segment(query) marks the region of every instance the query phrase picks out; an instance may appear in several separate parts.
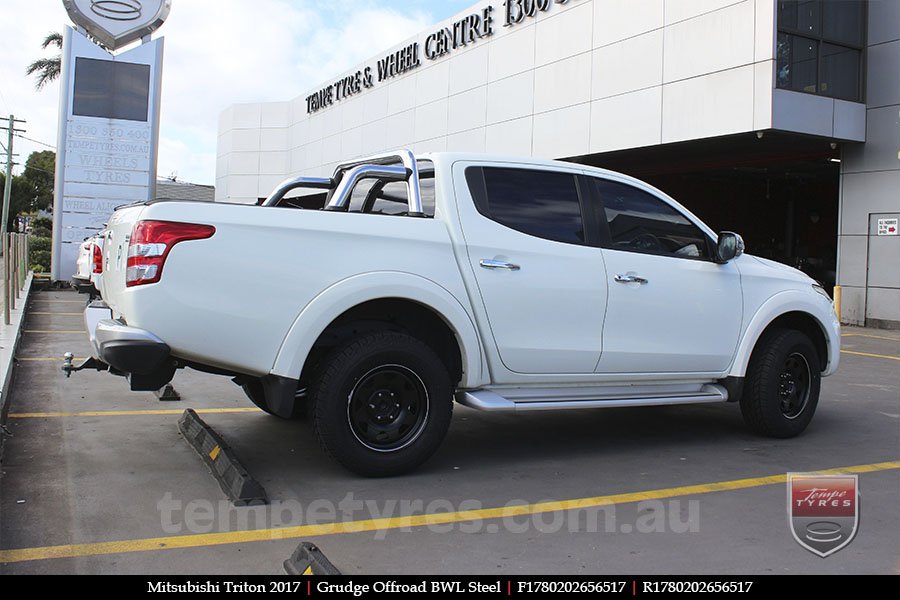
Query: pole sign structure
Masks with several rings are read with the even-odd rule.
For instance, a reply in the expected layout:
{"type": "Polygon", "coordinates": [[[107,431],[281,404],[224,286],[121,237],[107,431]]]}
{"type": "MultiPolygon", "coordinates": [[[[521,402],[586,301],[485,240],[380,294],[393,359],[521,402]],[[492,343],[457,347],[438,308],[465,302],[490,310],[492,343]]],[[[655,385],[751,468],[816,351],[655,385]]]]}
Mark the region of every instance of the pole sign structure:
{"type": "Polygon", "coordinates": [[[162,25],[171,8],[171,0],[63,0],[63,4],[77,28],[65,27],[62,57],[58,150],[56,161],[52,266],[52,280],[69,280],[74,273],[79,248],[83,240],[101,230],[116,207],[129,203],[150,200],[155,197],[159,128],[161,82],[164,39],[150,40],[150,34],[162,25]],[[114,51],[139,40],[142,44],[123,53],[114,51]]]}

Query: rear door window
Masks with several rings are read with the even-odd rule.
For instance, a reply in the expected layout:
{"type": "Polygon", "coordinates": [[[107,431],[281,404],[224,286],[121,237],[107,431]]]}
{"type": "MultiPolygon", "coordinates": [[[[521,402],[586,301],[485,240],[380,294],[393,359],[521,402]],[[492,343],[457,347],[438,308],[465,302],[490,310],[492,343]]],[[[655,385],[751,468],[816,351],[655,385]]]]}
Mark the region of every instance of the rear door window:
{"type": "Polygon", "coordinates": [[[582,245],[586,243],[584,224],[576,174],[531,169],[488,167],[471,167],[466,170],[467,181],[478,211],[486,217],[514,230],[536,237],[559,242],[582,245]]]}

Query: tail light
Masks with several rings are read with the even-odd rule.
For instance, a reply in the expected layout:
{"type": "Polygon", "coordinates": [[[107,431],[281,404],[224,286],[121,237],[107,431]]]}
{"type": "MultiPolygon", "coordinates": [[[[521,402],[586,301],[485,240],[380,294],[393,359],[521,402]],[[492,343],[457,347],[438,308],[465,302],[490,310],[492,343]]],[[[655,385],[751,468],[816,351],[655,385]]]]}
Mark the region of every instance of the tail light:
{"type": "Polygon", "coordinates": [[[206,239],[214,236],[215,230],[214,226],[196,224],[162,221],[138,221],[133,227],[128,248],[126,278],[126,287],[156,283],[160,280],[166,259],[173,246],[184,241],[206,239]]]}
{"type": "Polygon", "coordinates": [[[102,261],[102,251],[97,244],[93,244],[93,274],[102,274],[103,270],[102,261]]]}

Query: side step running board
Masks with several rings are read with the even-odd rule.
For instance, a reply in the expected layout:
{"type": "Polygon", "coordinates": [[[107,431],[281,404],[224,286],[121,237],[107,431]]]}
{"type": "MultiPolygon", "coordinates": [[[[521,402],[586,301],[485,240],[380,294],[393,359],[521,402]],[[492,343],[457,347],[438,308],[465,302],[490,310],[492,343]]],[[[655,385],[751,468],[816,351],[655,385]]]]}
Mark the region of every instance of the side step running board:
{"type": "Polygon", "coordinates": [[[635,395],[629,397],[621,393],[605,398],[601,396],[575,400],[568,399],[552,400],[553,391],[548,390],[547,398],[543,400],[516,401],[489,390],[462,391],[456,393],[456,400],[461,404],[474,409],[492,412],[515,412],[549,410],[651,406],[724,402],[728,400],[728,391],[718,384],[705,384],[697,391],[687,392],[683,391],[667,395],[654,393],[642,396],[635,395]]]}

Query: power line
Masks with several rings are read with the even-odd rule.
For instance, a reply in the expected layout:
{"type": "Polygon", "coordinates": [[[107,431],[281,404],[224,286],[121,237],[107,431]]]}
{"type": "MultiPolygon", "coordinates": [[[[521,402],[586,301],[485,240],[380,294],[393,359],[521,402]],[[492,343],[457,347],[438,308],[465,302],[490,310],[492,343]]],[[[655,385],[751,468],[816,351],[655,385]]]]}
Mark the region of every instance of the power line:
{"type": "Polygon", "coordinates": [[[16,136],[25,140],[47,147],[52,149],[55,151],[57,147],[56,145],[53,145],[33,139],[17,133],[16,136]]]}
{"type": "MultiPolygon", "coordinates": [[[[42,172],[51,175],[55,175],[55,173],[54,173],[32,165],[27,165],[27,162],[25,166],[26,170],[30,169],[42,172]]],[[[22,166],[17,163],[12,163],[15,165],[22,166]]]]}

